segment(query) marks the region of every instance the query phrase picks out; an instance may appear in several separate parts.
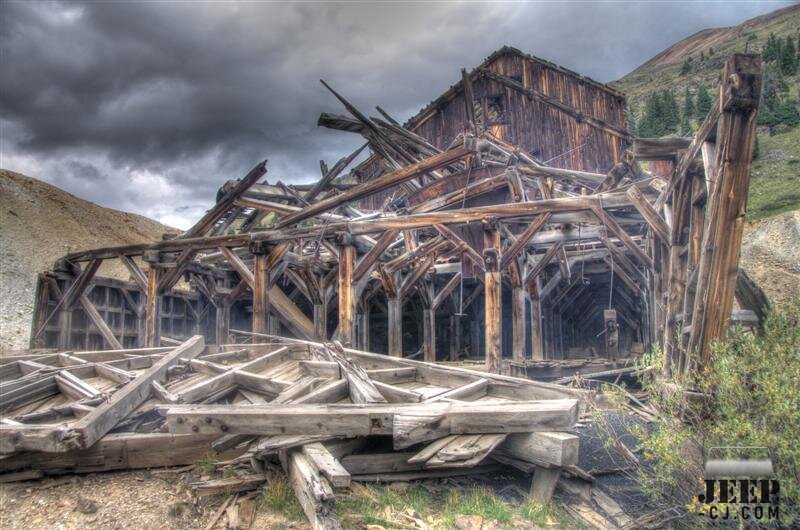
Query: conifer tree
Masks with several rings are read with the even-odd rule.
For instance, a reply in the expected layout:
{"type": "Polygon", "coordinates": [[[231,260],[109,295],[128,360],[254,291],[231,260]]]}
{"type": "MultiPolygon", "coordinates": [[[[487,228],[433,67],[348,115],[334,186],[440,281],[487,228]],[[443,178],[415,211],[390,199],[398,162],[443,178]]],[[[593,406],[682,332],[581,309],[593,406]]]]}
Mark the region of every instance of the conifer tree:
{"type": "Polygon", "coordinates": [[[696,104],[696,116],[699,121],[704,120],[706,116],[709,112],[713,103],[712,99],[707,89],[703,86],[701,86],[697,93],[696,104]]]}
{"type": "Polygon", "coordinates": [[[797,73],[798,65],[797,54],[793,39],[787,36],[785,43],[781,48],[779,61],[781,73],[785,75],[794,75],[797,73]]]}
{"type": "Polygon", "coordinates": [[[684,95],[684,100],[680,134],[685,135],[692,133],[691,122],[692,117],[694,114],[694,103],[691,92],[687,86],[684,95]]]}

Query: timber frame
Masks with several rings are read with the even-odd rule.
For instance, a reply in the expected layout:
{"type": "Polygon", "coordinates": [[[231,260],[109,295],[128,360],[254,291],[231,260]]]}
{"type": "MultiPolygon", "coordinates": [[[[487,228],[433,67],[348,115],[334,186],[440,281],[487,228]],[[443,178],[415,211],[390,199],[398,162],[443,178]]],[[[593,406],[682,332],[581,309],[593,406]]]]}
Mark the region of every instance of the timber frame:
{"type": "Polygon", "coordinates": [[[321,115],[320,125],[362,135],[366,143],[331,167],[321,161],[321,179],[308,187],[264,183],[268,161],[259,162],[243,179],[223,184],[216,203],[193,227],[175,238],[150,243],[70,253],[39,281],[31,347],[73,347],[75,307],[80,306],[107,347],[172,345],[197,333],[219,344],[268,334],[318,341],[338,340],[345,346],[430,361],[484,358],[487,371],[499,373],[506,363],[521,364],[600,356],[612,364],[660,343],[666,351],[665,373],[708,363],[711,342],[726,336],[736,296],[747,318],[763,316],[766,301],[738,270],[761,81],[760,61],[756,56],[735,54],[724,65],[714,106],[693,138],[638,139],[624,129],[621,94],[547,63],[517,75],[495,65],[497,59],[535,60],[504,48],[471,73],[463,72],[460,83],[404,126],[378,108],[382,118],[369,118],[326,84],[350,116],[321,115]],[[88,289],[105,281],[94,276],[102,261],[119,259],[130,270],[132,281],[120,296],[141,319],[134,333],[97,309],[88,289]],[[529,145],[546,137],[548,153],[581,149],[580,138],[592,136],[592,147],[549,163],[529,145]],[[578,108],[580,98],[529,76],[532,71],[591,95],[593,108],[578,108]],[[180,324],[165,326],[166,299],[182,300],[187,309],[180,324]],[[562,136],[548,124],[564,122],[576,134],[562,136]],[[424,135],[432,120],[440,120],[435,139],[424,135]],[[609,161],[601,172],[587,166],[593,158],[609,161]],[[524,112],[542,113],[542,121],[523,122],[524,112]],[[345,175],[367,146],[370,156],[345,175]],[[192,291],[174,291],[182,278],[192,291]],[[542,126],[539,137],[525,130],[542,126]]]}

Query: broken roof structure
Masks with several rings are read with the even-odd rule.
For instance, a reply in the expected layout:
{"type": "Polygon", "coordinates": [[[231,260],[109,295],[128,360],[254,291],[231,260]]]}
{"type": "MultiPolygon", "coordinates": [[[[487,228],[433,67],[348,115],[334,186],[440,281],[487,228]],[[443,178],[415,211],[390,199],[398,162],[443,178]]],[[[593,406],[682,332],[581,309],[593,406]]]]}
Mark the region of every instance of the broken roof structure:
{"type": "Polygon", "coordinates": [[[311,186],[266,182],[267,161],[259,162],[243,179],[224,183],[212,208],[181,236],[150,243],[70,253],[39,278],[31,347],[51,349],[7,359],[0,396],[2,470],[19,474],[142,467],[191,462],[213,446],[232,465],[250,465],[250,475],[196,486],[201,491],[240,491],[263,481],[263,465],[276,455],[289,476],[306,515],[316,528],[337,528],[333,489],[355,480],[407,480],[504,464],[535,473],[533,495],[541,501],[549,498],[562,469],[576,474],[577,437],[570,433],[585,391],[499,375],[502,370],[536,377],[564,362],[619,377],[628,359],[658,343],[665,351],[664,372],[684,371],[708,364],[711,341],[724,337],[732,317],[761,320],[767,302],[738,266],[761,79],[758,57],[734,54],[723,68],[715,104],[693,138],[638,139],[626,132],[621,93],[512,48],[502,48],[403,126],[379,108],[380,117],[369,118],[326,84],[349,115],[322,114],[320,125],[361,135],[365,144],[330,167],[321,161],[321,178],[311,186]],[[131,271],[131,283],[95,277],[103,260],[120,260],[131,271]],[[482,373],[432,363],[482,358],[482,373]],[[744,311],[732,312],[735,297],[744,311]]]}

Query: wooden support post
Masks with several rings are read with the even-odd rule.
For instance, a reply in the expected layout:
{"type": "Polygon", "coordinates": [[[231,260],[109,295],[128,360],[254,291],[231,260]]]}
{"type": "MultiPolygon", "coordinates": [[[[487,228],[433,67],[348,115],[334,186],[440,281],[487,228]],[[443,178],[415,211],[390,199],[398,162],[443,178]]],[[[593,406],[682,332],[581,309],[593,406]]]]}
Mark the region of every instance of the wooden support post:
{"type": "Polygon", "coordinates": [[[44,274],[39,273],[37,277],[36,298],[36,303],[31,330],[31,338],[29,344],[31,348],[41,348],[45,346],[44,337],[42,333],[36,334],[46,323],[49,308],[48,304],[50,297],[50,292],[49,285],[45,278],[44,274]]]}
{"type": "Polygon", "coordinates": [[[327,304],[324,300],[319,303],[313,305],[313,315],[315,335],[315,340],[324,342],[327,341],[327,304]]]}
{"type": "Polygon", "coordinates": [[[512,356],[515,361],[521,361],[525,359],[526,333],[525,310],[525,293],[522,287],[515,286],[512,290],[512,331],[513,335],[512,348],[512,356]]]}
{"type": "Polygon", "coordinates": [[[339,317],[339,333],[340,341],[343,345],[348,347],[353,345],[354,335],[354,327],[353,322],[355,310],[355,306],[354,287],[352,279],[352,275],[355,264],[355,256],[356,252],[355,248],[347,238],[343,243],[339,250],[339,268],[338,272],[339,278],[339,301],[338,305],[339,317]]]}
{"type": "Polygon", "coordinates": [[[402,301],[398,296],[387,299],[388,315],[387,328],[388,326],[388,354],[395,357],[403,357],[402,346],[402,301]]]}
{"type": "Polygon", "coordinates": [[[542,325],[541,302],[538,293],[532,293],[530,297],[531,309],[531,352],[533,360],[544,360],[544,355],[542,339],[542,325]]]}
{"type": "Polygon", "coordinates": [[[606,352],[608,359],[615,362],[619,355],[619,336],[616,310],[612,309],[605,309],[603,313],[605,329],[604,339],[605,337],[606,352]]]}
{"type": "Polygon", "coordinates": [[[160,320],[159,316],[160,304],[160,298],[158,292],[158,284],[160,275],[160,271],[156,265],[159,261],[159,255],[156,251],[143,254],[143,258],[149,265],[147,276],[147,287],[145,313],[145,347],[157,347],[160,343],[160,320]]]}
{"type": "Polygon", "coordinates": [[[269,305],[269,271],[267,263],[269,255],[269,251],[263,241],[256,241],[250,244],[250,250],[255,256],[255,264],[253,274],[253,297],[252,332],[263,334],[268,333],[269,305]]]}
{"type": "Polygon", "coordinates": [[[499,269],[500,255],[500,234],[491,221],[484,232],[484,249],[483,254],[485,271],[484,276],[485,300],[485,361],[486,371],[490,373],[500,373],[502,361],[502,301],[501,297],[502,289],[501,273],[499,269]]]}
{"type": "Polygon", "coordinates": [[[450,315],[450,346],[449,357],[451,361],[457,361],[461,348],[461,317],[457,315],[450,315]]]}
{"type": "Polygon", "coordinates": [[[549,503],[551,500],[560,475],[560,468],[546,468],[537,466],[534,473],[530,493],[531,500],[538,503],[549,503]]]}
{"type": "Polygon", "coordinates": [[[224,302],[217,304],[216,310],[215,331],[217,344],[224,344],[228,342],[229,327],[230,319],[230,305],[224,302]]]}
{"type": "Polygon", "coordinates": [[[718,122],[715,170],[716,182],[709,196],[707,216],[713,221],[707,222],[703,240],[703,252],[700,263],[697,294],[694,307],[688,353],[698,353],[701,367],[709,361],[711,342],[724,338],[728,329],[734,296],[745,217],[750,176],[750,168],[755,141],[756,116],[761,90],[761,61],[757,55],[734,54],[725,64],[721,77],[719,102],[722,112],[718,122]]]}
{"type": "Polygon", "coordinates": [[[425,362],[435,362],[436,360],[435,344],[436,340],[435,331],[435,309],[426,308],[423,312],[423,357],[425,362]]]}

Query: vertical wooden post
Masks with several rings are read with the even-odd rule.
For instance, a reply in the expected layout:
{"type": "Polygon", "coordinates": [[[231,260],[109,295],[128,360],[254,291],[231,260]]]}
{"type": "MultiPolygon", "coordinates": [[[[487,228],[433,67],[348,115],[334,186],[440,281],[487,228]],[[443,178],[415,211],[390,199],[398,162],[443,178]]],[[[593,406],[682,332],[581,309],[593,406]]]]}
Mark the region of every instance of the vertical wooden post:
{"type": "Polygon", "coordinates": [[[436,340],[435,321],[435,310],[426,307],[423,311],[423,358],[425,362],[436,362],[435,342],[436,340]]]}
{"type": "Polygon", "coordinates": [[[461,317],[456,315],[450,315],[450,346],[449,357],[451,361],[457,361],[461,350],[461,317]]]}
{"type": "Polygon", "coordinates": [[[488,222],[484,232],[484,246],[483,255],[485,271],[484,275],[485,315],[485,355],[486,371],[490,373],[500,373],[502,361],[502,327],[502,281],[499,269],[500,253],[500,235],[494,222],[488,222]]]}
{"type": "Polygon", "coordinates": [[[58,348],[62,350],[66,350],[71,349],[71,337],[72,309],[67,306],[66,293],[70,291],[71,285],[74,281],[73,269],[66,260],[60,259],[55,263],[54,270],[58,275],[58,277],[64,279],[64,284],[61,290],[62,295],[60,302],[59,318],[58,322],[59,327],[58,348]]]}
{"type": "Polygon", "coordinates": [[[50,298],[49,285],[45,278],[44,274],[37,274],[36,295],[36,302],[31,329],[31,335],[29,344],[31,348],[43,348],[45,345],[45,339],[43,330],[38,336],[34,334],[44,326],[48,315],[48,303],[50,298]]]}
{"type": "Polygon", "coordinates": [[[145,311],[145,332],[144,339],[145,347],[157,347],[160,343],[160,320],[159,316],[160,308],[160,298],[158,290],[158,286],[160,274],[160,270],[157,265],[160,259],[158,252],[153,252],[147,251],[143,256],[143,260],[149,264],[147,276],[147,287],[145,311]]]}
{"type": "Polygon", "coordinates": [[[370,351],[370,332],[369,327],[371,315],[369,304],[365,302],[363,310],[358,316],[358,320],[359,348],[364,351],[370,351]]]}
{"type": "Polygon", "coordinates": [[[525,308],[525,292],[521,286],[515,286],[512,290],[512,330],[513,336],[512,355],[514,360],[521,361],[525,359],[526,335],[525,308]]]}
{"type": "Polygon", "coordinates": [[[352,346],[354,338],[354,327],[353,322],[355,310],[354,287],[352,279],[352,274],[355,262],[355,248],[348,237],[344,237],[339,252],[339,264],[338,277],[339,283],[338,287],[339,299],[338,309],[339,313],[339,334],[341,343],[345,346],[352,346]]]}
{"type": "Polygon", "coordinates": [[[402,330],[402,302],[398,295],[387,299],[388,315],[388,320],[387,324],[388,328],[388,354],[395,357],[403,357],[402,330]]]}
{"type": "Polygon", "coordinates": [[[694,308],[691,335],[689,341],[689,353],[696,349],[701,366],[709,362],[711,341],[724,338],[728,329],[733,301],[745,218],[752,157],[755,141],[756,116],[761,90],[761,62],[759,56],[735,54],[725,64],[721,78],[719,99],[722,112],[719,119],[716,138],[715,182],[709,194],[706,227],[698,276],[698,285],[694,308]]]}
{"type": "Polygon", "coordinates": [[[531,355],[533,360],[544,360],[542,329],[542,320],[541,301],[539,296],[540,284],[539,278],[535,278],[530,287],[530,298],[531,338],[531,355]]]}
{"type": "Polygon", "coordinates": [[[268,324],[269,314],[269,273],[268,264],[269,250],[263,241],[253,241],[250,246],[250,251],[255,257],[255,262],[253,274],[253,297],[252,330],[255,333],[259,333],[263,334],[268,333],[269,328],[268,324]]]}
{"type": "Polygon", "coordinates": [[[224,344],[228,342],[230,314],[230,305],[226,302],[220,302],[216,307],[216,315],[215,326],[216,340],[217,344],[224,344]]]}
{"type": "Polygon", "coordinates": [[[319,303],[314,304],[313,309],[313,318],[315,334],[315,340],[320,341],[327,341],[327,305],[324,300],[319,303]]]}
{"type": "Polygon", "coordinates": [[[619,355],[619,336],[616,310],[612,309],[605,309],[603,313],[605,329],[604,339],[605,337],[606,352],[608,359],[615,362],[619,355]]]}

